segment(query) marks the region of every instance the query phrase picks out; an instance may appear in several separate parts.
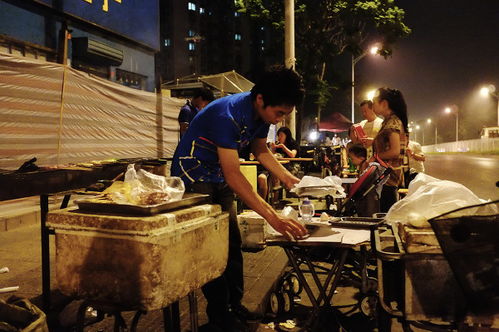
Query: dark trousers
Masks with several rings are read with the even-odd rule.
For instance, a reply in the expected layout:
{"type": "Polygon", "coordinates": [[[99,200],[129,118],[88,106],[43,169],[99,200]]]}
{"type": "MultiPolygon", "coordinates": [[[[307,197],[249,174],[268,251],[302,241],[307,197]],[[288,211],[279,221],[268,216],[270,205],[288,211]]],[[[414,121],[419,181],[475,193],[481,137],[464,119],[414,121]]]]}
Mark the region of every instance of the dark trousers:
{"type": "Polygon", "coordinates": [[[390,186],[384,185],[382,189],[381,195],[380,198],[380,212],[385,213],[390,209],[392,205],[398,201],[398,187],[394,186],[390,186]]]}
{"type": "Polygon", "coordinates": [[[221,205],[223,211],[229,212],[229,249],[227,267],[221,276],[209,282],[201,288],[207,300],[207,314],[210,322],[217,323],[223,323],[229,313],[230,305],[239,305],[243,296],[243,260],[241,248],[241,237],[237,223],[237,216],[234,202],[235,200],[234,194],[226,183],[214,184],[216,183],[194,183],[188,186],[188,191],[198,193],[209,194],[213,204],[217,204],[221,205]]]}

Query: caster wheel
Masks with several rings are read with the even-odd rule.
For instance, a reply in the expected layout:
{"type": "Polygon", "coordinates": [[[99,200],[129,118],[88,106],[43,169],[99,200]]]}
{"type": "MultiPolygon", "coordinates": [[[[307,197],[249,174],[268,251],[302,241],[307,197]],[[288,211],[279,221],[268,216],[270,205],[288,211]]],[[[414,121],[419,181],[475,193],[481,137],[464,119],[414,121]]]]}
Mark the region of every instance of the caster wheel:
{"type": "Polygon", "coordinates": [[[283,293],[273,291],[270,295],[269,301],[271,313],[275,315],[281,314],[283,311],[285,306],[285,302],[284,298],[283,293]]]}
{"type": "Polygon", "coordinates": [[[369,292],[376,292],[378,287],[378,283],[376,278],[370,277],[368,277],[367,282],[367,287],[369,292]]]}
{"type": "Polygon", "coordinates": [[[283,308],[282,312],[284,313],[288,313],[292,310],[294,302],[294,296],[292,292],[291,291],[287,291],[282,293],[281,294],[283,298],[283,308]]]}
{"type": "Polygon", "coordinates": [[[373,318],[376,316],[376,312],[377,302],[378,300],[376,296],[370,295],[372,296],[366,296],[361,299],[359,303],[359,308],[363,315],[369,318],[373,318]]]}
{"type": "Polygon", "coordinates": [[[298,295],[302,292],[303,288],[303,287],[296,274],[290,274],[286,279],[286,285],[287,283],[289,289],[286,290],[290,290],[293,295],[298,295]]]}

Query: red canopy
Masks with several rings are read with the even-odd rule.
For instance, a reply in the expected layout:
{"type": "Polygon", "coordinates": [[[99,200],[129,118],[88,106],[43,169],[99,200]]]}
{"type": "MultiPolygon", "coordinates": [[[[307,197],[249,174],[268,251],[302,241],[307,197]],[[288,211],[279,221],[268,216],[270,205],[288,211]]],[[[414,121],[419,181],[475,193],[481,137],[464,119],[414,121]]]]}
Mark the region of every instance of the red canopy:
{"type": "Polygon", "coordinates": [[[348,131],[348,129],[352,126],[352,122],[341,113],[335,112],[319,123],[319,131],[327,131],[337,133],[348,131]]]}

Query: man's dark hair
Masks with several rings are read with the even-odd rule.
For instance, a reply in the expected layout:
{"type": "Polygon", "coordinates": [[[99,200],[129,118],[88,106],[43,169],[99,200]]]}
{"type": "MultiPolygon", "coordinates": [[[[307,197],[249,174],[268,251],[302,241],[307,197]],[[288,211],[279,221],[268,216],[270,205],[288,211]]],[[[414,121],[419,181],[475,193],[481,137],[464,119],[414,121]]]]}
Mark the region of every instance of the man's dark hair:
{"type": "Polygon", "coordinates": [[[373,102],[370,100],[363,100],[360,104],[360,106],[362,106],[366,104],[367,104],[368,108],[372,109],[373,105],[373,102]]]}
{"type": "Polygon", "coordinates": [[[194,94],[193,99],[200,97],[204,100],[207,101],[211,102],[212,101],[215,99],[214,95],[212,91],[206,88],[199,88],[198,90],[197,88],[194,94]]]}
{"type": "Polygon", "coordinates": [[[348,148],[348,152],[360,158],[368,159],[367,158],[367,150],[363,145],[359,144],[354,144],[348,148]]]}
{"type": "Polygon", "coordinates": [[[294,106],[300,105],[304,96],[304,89],[302,77],[295,71],[282,65],[273,66],[260,77],[255,85],[251,90],[251,96],[254,101],[256,98],[257,94],[261,94],[264,102],[264,106],[275,106],[279,105],[294,106]]]}

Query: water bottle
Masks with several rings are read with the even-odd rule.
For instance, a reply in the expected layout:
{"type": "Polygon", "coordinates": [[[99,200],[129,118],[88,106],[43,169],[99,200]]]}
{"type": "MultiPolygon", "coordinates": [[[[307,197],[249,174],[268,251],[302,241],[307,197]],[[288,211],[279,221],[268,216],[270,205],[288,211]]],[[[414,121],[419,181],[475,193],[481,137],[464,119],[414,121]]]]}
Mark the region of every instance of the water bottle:
{"type": "Polygon", "coordinates": [[[310,200],[306,197],[301,203],[299,207],[299,211],[303,222],[310,222],[315,212],[314,207],[310,200]]]}

